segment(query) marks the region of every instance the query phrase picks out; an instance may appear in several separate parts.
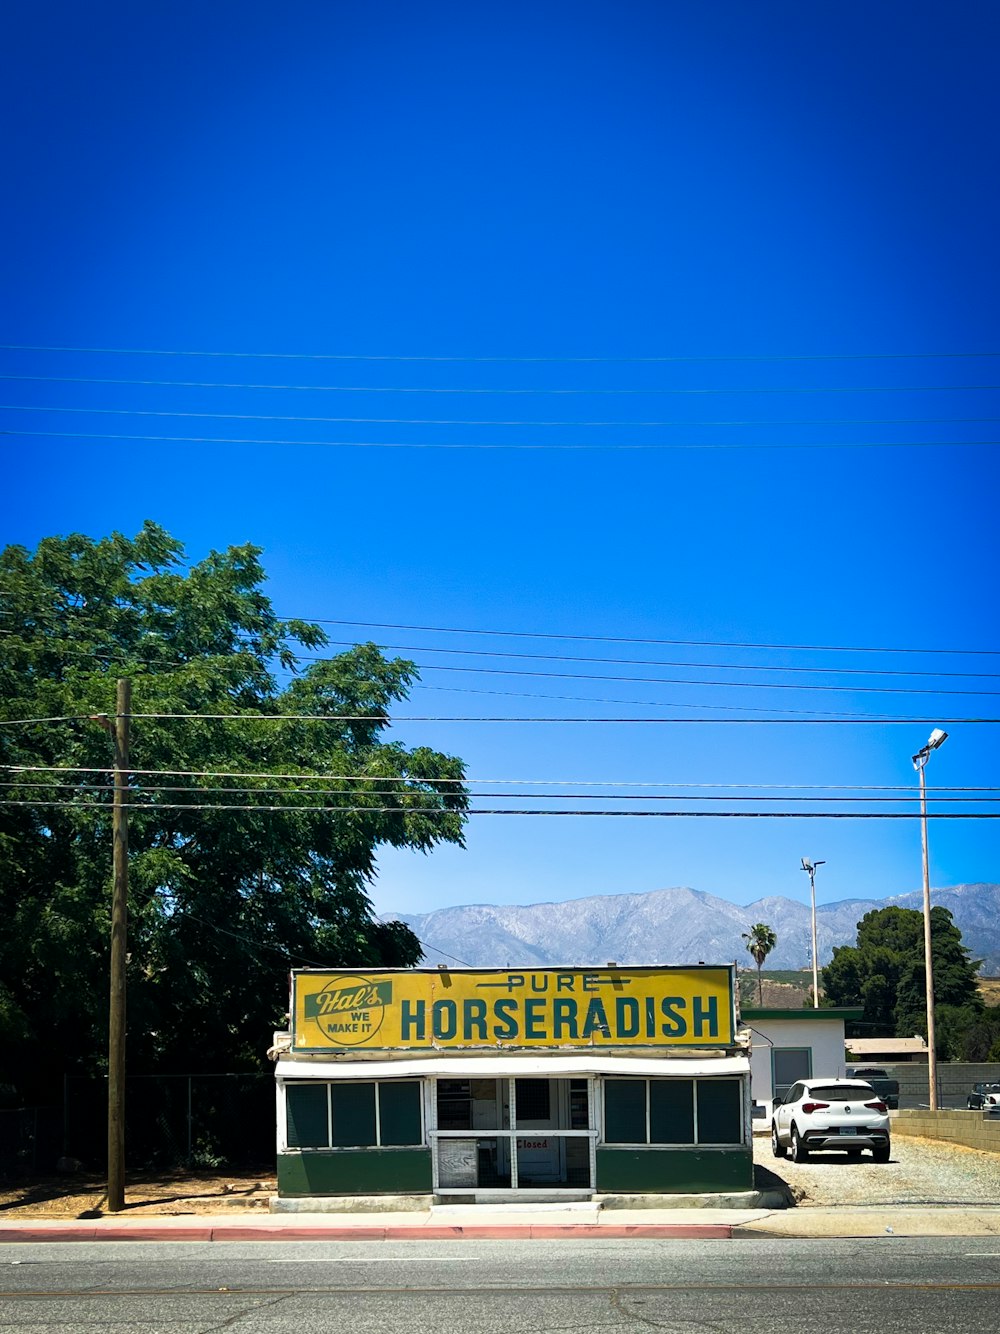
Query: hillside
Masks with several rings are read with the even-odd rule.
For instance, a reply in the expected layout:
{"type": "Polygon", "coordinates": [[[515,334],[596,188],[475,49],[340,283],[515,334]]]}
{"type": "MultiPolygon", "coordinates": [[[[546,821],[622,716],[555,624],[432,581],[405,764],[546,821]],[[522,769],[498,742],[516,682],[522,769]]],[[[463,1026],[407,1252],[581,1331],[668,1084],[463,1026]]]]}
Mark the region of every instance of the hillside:
{"type": "MultiPolygon", "coordinates": [[[[745,961],[746,953],[741,934],[762,920],[777,932],[778,945],[767,960],[774,970],[799,970],[810,967],[810,912],[807,904],[780,896],[768,897],[743,906],[691,888],[670,888],[639,894],[599,895],[557,903],[458,906],[420,915],[401,915],[424,944],[426,960],[433,963],[445,958],[475,966],[588,964],[609,962],[658,964],[745,961]]],[[[933,902],[950,910],[974,958],[983,960],[985,975],[1000,974],[1000,884],[984,883],[933,890],[933,902]]],[[[849,899],[817,908],[817,938],[820,964],[828,962],[836,945],[854,944],[857,923],[867,911],[893,905],[921,909],[923,896],[918,892],[879,900],[849,899]]]]}

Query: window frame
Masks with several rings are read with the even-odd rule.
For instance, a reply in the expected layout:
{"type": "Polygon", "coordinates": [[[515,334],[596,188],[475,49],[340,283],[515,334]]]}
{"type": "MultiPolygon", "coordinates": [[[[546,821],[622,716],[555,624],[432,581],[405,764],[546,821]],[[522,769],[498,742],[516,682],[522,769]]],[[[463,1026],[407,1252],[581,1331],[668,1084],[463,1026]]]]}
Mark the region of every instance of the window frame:
{"type": "Polygon", "coordinates": [[[324,1080],[296,1079],[286,1080],[284,1084],[285,1119],[283,1147],[285,1151],[308,1153],[318,1152],[335,1153],[366,1152],[372,1150],[387,1152],[425,1147],[427,1142],[423,1087],[423,1080],[419,1078],[399,1079],[345,1080],[324,1080]],[[370,1144],[338,1145],[333,1144],[334,1120],[332,1091],[336,1087],[357,1087],[374,1086],[374,1110],[375,1142],[370,1144]],[[290,1090],[294,1088],[322,1087],[326,1095],[326,1144],[296,1145],[289,1143],[289,1127],[288,1104],[290,1090]],[[417,1089],[418,1138],[408,1144],[382,1144],[381,1088],[384,1084],[393,1086],[412,1085],[417,1089]]]}
{"type": "Polygon", "coordinates": [[[682,1080],[692,1086],[692,1105],[693,1137],[691,1141],[654,1141],[650,1140],[651,1124],[651,1084],[661,1078],[654,1076],[606,1076],[602,1082],[601,1144],[607,1147],[661,1150],[726,1149],[744,1145],[746,1140],[745,1080],[740,1075],[716,1076],[695,1076],[682,1080]],[[645,1141],[618,1141],[608,1139],[606,1091],[609,1083],[642,1083],[645,1087],[645,1141]],[[738,1138],[724,1141],[701,1140],[699,1122],[699,1085],[734,1083],[739,1091],[738,1108],[738,1138]]]}
{"type": "Polygon", "coordinates": [[[813,1070],[813,1048],[809,1046],[780,1046],[772,1045],[770,1052],[771,1099],[781,1096],[783,1101],[787,1101],[788,1095],[796,1084],[805,1082],[812,1078],[813,1070]],[[784,1094],[780,1094],[775,1068],[775,1053],[794,1053],[805,1053],[808,1067],[806,1073],[797,1075],[784,1086],[785,1090],[784,1094]]]}

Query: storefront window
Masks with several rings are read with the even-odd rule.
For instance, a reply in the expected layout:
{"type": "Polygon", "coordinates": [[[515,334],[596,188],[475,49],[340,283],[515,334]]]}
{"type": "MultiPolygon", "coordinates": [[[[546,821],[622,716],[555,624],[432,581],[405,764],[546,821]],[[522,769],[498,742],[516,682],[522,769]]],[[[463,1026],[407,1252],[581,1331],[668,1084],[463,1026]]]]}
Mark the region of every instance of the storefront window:
{"type": "Polygon", "coordinates": [[[378,1085],[380,1116],[380,1143],[384,1146],[419,1145],[422,1141],[421,1125],[420,1084],[414,1081],[402,1082],[383,1082],[378,1085]]]}
{"type": "Polygon", "coordinates": [[[609,1144],[653,1145],[738,1144],[742,1142],[742,1082],[738,1079],[609,1079],[604,1080],[604,1141],[609,1144]]]}
{"type": "Polygon", "coordinates": [[[742,1090],[739,1081],[730,1079],[697,1080],[698,1143],[703,1144],[728,1144],[739,1143],[742,1138],[742,1090]]]}
{"type": "Polygon", "coordinates": [[[649,1142],[657,1144],[691,1144],[695,1142],[694,1112],[694,1082],[689,1080],[666,1079],[649,1081],[650,1122],[649,1142]]]}
{"type": "Polygon", "coordinates": [[[324,1084],[293,1084],[287,1086],[287,1140],[289,1147],[306,1147],[327,1146],[329,1142],[329,1115],[328,1086],[324,1084]]]}
{"type": "Polygon", "coordinates": [[[507,1101],[507,1082],[495,1079],[438,1079],[437,1084],[437,1108],[438,1128],[442,1130],[492,1130],[509,1128],[509,1107],[507,1101]]]}
{"type": "Polygon", "coordinates": [[[332,1147],[356,1147],[373,1146],[377,1144],[374,1083],[360,1082],[354,1083],[330,1084],[332,1110],[332,1147]]]}
{"type": "Polygon", "coordinates": [[[420,1082],[411,1081],[347,1081],[335,1083],[291,1083],[286,1086],[287,1140],[289,1148],[343,1148],[412,1145],[422,1143],[420,1082]]]}
{"type": "Polygon", "coordinates": [[[608,1143],[635,1144],[647,1142],[647,1081],[635,1079],[609,1079],[604,1082],[605,1138],[608,1143]]]}

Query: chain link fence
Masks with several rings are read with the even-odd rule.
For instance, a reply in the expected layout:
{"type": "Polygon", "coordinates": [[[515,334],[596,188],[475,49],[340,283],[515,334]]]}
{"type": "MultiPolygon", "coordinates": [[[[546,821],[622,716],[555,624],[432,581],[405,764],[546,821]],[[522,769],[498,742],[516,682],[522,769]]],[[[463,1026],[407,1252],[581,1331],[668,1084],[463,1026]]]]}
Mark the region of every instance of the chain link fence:
{"type": "Polygon", "coordinates": [[[0,1181],[7,1182],[30,1178],[52,1171],[62,1152],[63,1126],[62,1108],[48,1107],[0,1108],[0,1181]]]}
{"type": "MultiPolygon", "coordinates": [[[[262,1166],[275,1158],[275,1081],[272,1073],[226,1073],[214,1074],[130,1076],[125,1081],[125,1137],[126,1169],[132,1171],[183,1167],[197,1170],[262,1166]]],[[[64,1132],[62,1154],[96,1170],[106,1166],[107,1112],[107,1079],[67,1076],[64,1085],[64,1132]]]]}
{"type": "MultiPolygon", "coordinates": [[[[1000,1063],[939,1063],[937,1067],[937,1100],[940,1109],[966,1109],[968,1097],[975,1083],[1000,1082],[1000,1063]]],[[[881,1066],[889,1077],[899,1082],[899,1109],[927,1108],[929,1104],[929,1079],[927,1066],[923,1062],[881,1066]]]]}

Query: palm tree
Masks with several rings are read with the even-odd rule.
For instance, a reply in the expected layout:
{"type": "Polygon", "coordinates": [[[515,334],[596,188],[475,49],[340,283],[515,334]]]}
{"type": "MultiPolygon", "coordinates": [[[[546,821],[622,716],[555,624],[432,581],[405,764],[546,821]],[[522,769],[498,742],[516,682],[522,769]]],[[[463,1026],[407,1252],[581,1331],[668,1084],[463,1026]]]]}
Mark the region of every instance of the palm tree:
{"type": "Polygon", "coordinates": [[[749,932],[742,933],[742,937],[746,942],[746,948],[755,960],[758,973],[758,1000],[761,1007],[763,1003],[761,969],[766,958],[776,945],[777,939],[775,932],[771,927],[763,923],[757,923],[750,928],[749,932]]]}

